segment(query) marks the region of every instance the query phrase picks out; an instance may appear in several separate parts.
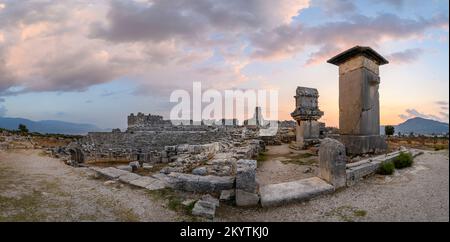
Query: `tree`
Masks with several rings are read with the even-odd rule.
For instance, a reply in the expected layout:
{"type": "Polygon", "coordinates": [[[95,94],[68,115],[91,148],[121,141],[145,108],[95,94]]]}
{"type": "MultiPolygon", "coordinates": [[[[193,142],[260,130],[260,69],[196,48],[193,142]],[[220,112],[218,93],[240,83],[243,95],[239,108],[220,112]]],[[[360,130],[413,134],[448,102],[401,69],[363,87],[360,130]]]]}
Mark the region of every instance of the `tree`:
{"type": "Polygon", "coordinates": [[[18,129],[21,133],[28,133],[29,131],[27,127],[25,127],[27,126],[23,124],[19,124],[18,129]]]}
{"type": "Polygon", "coordinates": [[[390,136],[394,134],[395,133],[395,129],[394,126],[388,125],[386,126],[385,127],[385,134],[388,136],[390,136]]]}

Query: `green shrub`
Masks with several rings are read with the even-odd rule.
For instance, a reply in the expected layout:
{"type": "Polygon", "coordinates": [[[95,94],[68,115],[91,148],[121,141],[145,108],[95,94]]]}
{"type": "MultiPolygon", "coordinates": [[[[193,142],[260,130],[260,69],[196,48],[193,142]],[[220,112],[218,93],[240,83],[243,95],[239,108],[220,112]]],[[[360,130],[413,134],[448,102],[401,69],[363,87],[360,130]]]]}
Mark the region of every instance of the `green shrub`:
{"type": "Polygon", "coordinates": [[[393,174],[394,170],[395,170],[395,166],[393,162],[385,162],[383,163],[382,163],[377,172],[378,174],[385,175],[389,175],[393,174]]]}
{"type": "Polygon", "coordinates": [[[400,169],[407,167],[408,167],[412,166],[413,160],[412,154],[408,153],[401,152],[393,161],[395,168],[400,169]]]}

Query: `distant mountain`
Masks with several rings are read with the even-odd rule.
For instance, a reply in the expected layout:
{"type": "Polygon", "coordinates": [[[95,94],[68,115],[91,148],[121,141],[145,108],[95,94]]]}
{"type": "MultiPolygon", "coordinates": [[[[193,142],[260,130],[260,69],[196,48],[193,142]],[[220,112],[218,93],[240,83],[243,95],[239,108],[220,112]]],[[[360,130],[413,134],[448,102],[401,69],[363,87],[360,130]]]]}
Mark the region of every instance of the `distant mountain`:
{"type": "Polygon", "coordinates": [[[30,132],[49,133],[72,134],[87,134],[88,132],[101,131],[110,131],[110,129],[102,129],[94,125],[90,124],[83,124],[52,120],[33,121],[28,119],[18,118],[0,117],[0,128],[3,128],[11,130],[16,130],[19,124],[23,124],[26,125],[30,132]]]}
{"type": "MultiPolygon", "coordinates": [[[[395,133],[408,134],[412,132],[416,134],[444,134],[449,132],[449,124],[433,120],[417,117],[406,120],[405,122],[404,122],[395,126],[395,133]]],[[[384,135],[384,126],[381,126],[380,132],[384,135]]]]}

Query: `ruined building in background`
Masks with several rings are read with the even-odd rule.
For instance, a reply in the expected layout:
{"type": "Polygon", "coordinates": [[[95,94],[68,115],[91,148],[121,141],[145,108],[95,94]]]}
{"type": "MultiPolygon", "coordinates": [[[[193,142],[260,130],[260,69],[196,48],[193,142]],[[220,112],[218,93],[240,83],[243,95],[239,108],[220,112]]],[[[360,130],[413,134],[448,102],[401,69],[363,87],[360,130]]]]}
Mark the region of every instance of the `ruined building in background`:
{"type": "Polygon", "coordinates": [[[318,104],[318,99],[319,95],[317,89],[304,87],[297,87],[295,99],[296,101],[296,107],[294,111],[290,115],[297,121],[296,130],[296,146],[301,149],[311,145],[319,143],[320,129],[321,125],[317,120],[325,114],[319,109],[318,104]]]}
{"type": "Polygon", "coordinates": [[[340,140],[346,147],[347,155],[355,155],[367,153],[378,153],[387,150],[387,145],[383,137],[380,136],[380,130],[379,89],[380,80],[379,73],[379,66],[389,63],[386,59],[369,47],[356,46],[328,60],[329,63],[339,66],[339,118],[340,140]]]}
{"type": "Polygon", "coordinates": [[[250,126],[256,127],[260,127],[265,125],[265,122],[263,118],[262,112],[262,108],[260,107],[255,107],[255,112],[252,118],[244,121],[244,125],[247,126],[252,127],[250,126]]]}

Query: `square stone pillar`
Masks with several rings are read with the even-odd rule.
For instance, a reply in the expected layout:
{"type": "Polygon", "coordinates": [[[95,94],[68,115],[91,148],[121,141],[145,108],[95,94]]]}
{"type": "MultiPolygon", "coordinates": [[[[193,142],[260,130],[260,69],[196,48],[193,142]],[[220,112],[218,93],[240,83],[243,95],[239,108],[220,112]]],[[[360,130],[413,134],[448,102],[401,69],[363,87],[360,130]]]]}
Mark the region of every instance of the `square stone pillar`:
{"type": "Polygon", "coordinates": [[[356,46],[328,60],[328,62],[339,66],[339,119],[340,141],[346,146],[347,154],[352,155],[357,155],[367,153],[377,153],[385,151],[387,147],[386,143],[380,135],[380,128],[379,89],[380,80],[379,73],[379,66],[389,62],[369,47],[356,46]]]}

